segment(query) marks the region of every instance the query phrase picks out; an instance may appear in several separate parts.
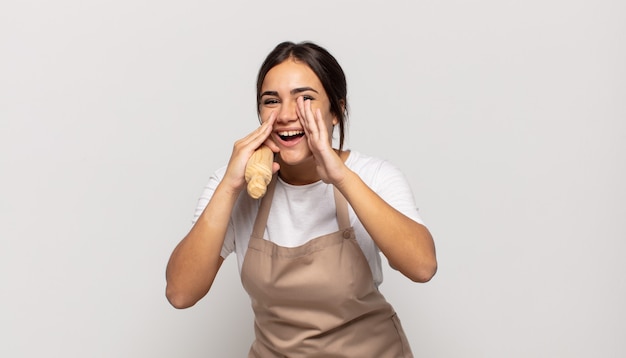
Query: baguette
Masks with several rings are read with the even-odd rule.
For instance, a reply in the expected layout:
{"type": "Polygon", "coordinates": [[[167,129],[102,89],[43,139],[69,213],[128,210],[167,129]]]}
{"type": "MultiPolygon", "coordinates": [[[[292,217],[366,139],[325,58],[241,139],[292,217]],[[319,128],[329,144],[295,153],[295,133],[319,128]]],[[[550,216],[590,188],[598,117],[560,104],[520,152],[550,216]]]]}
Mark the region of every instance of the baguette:
{"type": "Polygon", "coordinates": [[[267,186],[270,182],[272,178],[272,169],[274,154],[270,148],[265,145],[261,145],[252,155],[247,162],[245,170],[245,179],[247,183],[247,191],[250,196],[255,199],[259,199],[265,195],[267,188],[267,186]]]}

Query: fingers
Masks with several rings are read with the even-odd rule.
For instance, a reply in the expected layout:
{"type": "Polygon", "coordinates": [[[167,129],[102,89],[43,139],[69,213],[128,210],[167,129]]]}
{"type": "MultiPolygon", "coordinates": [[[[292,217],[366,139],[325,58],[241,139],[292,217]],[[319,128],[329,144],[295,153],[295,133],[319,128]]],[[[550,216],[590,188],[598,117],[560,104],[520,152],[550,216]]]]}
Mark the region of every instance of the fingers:
{"type": "Polygon", "coordinates": [[[311,100],[306,100],[302,97],[297,98],[297,114],[308,137],[313,140],[319,140],[324,141],[328,140],[328,136],[325,123],[319,108],[314,110],[311,106],[311,100]]]}
{"type": "Polygon", "coordinates": [[[269,137],[262,143],[271,149],[274,153],[278,153],[280,151],[279,147],[275,144],[274,140],[270,137],[269,137]]]}
{"type": "Polygon", "coordinates": [[[273,127],[275,121],[277,116],[275,111],[272,111],[269,116],[267,120],[261,124],[261,126],[256,130],[260,132],[257,134],[265,140],[271,134],[273,127]]]}
{"type": "MultiPolygon", "coordinates": [[[[246,136],[236,141],[233,147],[233,151],[231,155],[224,179],[224,183],[229,183],[234,190],[241,190],[245,185],[245,170],[248,160],[258,148],[265,143],[273,152],[278,152],[278,148],[272,140],[270,136],[272,132],[274,123],[276,119],[276,115],[273,111],[267,119],[258,127],[246,136]]],[[[277,170],[279,168],[272,168],[277,170]]]]}
{"type": "Polygon", "coordinates": [[[296,112],[297,116],[306,132],[308,133],[308,124],[305,119],[306,117],[304,105],[304,101],[303,97],[298,97],[296,101],[297,105],[296,108],[296,112]]]}
{"type": "Polygon", "coordinates": [[[270,135],[273,129],[273,126],[277,118],[277,114],[274,111],[269,114],[268,120],[261,124],[266,126],[267,127],[263,129],[263,133],[266,133],[264,142],[262,143],[267,146],[275,153],[279,152],[279,147],[277,146],[273,140],[270,135]]]}
{"type": "MultiPolygon", "coordinates": [[[[275,112],[271,112],[267,120],[261,123],[262,124],[252,132],[245,137],[239,140],[238,143],[242,146],[246,147],[252,145],[254,150],[266,141],[269,141],[269,137],[272,131],[276,116],[275,112]]],[[[270,149],[273,146],[269,145],[270,149]]],[[[275,144],[273,145],[275,148],[275,144]]]]}

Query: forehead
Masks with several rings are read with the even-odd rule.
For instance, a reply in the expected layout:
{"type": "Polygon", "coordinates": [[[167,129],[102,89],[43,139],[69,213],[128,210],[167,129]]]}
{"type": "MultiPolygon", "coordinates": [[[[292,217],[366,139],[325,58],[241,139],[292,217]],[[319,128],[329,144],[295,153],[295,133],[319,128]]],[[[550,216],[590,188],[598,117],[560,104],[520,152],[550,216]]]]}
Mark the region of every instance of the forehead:
{"type": "Polygon", "coordinates": [[[310,67],[305,63],[293,59],[289,59],[275,66],[268,71],[263,81],[262,90],[288,90],[301,87],[310,87],[322,92],[323,88],[320,80],[310,67]]]}

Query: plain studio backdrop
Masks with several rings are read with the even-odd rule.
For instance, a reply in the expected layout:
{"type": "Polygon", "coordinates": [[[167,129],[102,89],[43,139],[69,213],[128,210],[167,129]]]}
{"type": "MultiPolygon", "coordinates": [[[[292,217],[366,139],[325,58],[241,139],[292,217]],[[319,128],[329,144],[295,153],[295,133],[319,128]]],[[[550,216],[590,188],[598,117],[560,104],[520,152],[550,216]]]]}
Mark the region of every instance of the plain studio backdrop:
{"type": "Polygon", "coordinates": [[[381,290],[397,310],[417,357],[626,357],[626,224],[626,4],[622,1],[342,1],[288,2],[95,0],[4,0],[0,6],[0,343],[1,357],[245,357],[253,337],[253,319],[248,297],[241,285],[234,256],[228,257],[209,295],[188,310],[174,310],[165,299],[165,267],[172,249],[188,231],[198,197],[212,172],[228,162],[233,142],[256,128],[255,75],[264,57],[278,42],[312,40],[328,48],[343,66],[348,78],[351,113],[347,148],[387,159],[401,168],[409,180],[422,215],[435,237],[440,268],[432,282],[416,285],[386,266],[381,290]]]}

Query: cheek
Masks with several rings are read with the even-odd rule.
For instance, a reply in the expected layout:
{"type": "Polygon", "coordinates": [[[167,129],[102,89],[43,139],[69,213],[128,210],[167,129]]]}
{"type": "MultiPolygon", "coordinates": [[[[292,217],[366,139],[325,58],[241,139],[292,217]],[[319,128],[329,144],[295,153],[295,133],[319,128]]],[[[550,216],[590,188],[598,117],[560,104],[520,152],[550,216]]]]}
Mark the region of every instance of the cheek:
{"type": "Polygon", "coordinates": [[[325,118],[328,118],[326,122],[327,122],[328,125],[332,127],[333,126],[337,124],[338,124],[338,119],[336,115],[335,115],[330,111],[328,111],[325,118]]]}
{"type": "Polygon", "coordinates": [[[271,112],[270,110],[261,108],[259,112],[259,122],[263,123],[263,122],[267,121],[271,112]]]}

